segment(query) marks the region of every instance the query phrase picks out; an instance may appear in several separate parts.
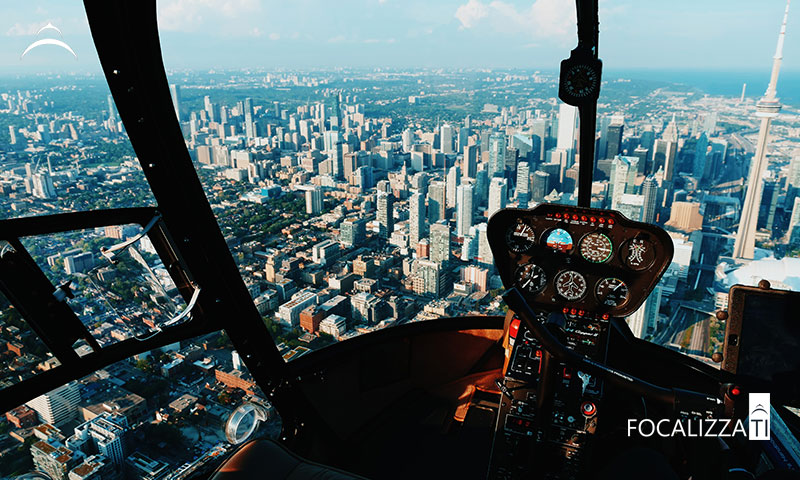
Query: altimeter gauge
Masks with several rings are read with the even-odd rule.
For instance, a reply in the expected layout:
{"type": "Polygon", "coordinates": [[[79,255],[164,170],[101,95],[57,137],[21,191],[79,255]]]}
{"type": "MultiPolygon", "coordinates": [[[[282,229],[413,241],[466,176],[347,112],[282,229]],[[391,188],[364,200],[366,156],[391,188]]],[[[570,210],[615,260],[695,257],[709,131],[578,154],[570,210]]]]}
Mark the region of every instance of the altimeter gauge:
{"type": "Polygon", "coordinates": [[[531,293],[537,293],[544,289],[547,283],[547,278],[543,269],[537,265],[532,263],[528,263],[519,267],[516,272],[515,276],[517,285],[524,290],[531,293]]]}
{"type": "Polygon", "coordinates": [[[627,301],[629,293],[627,285],[621,280],[617,278],[609,277],[602,280],[596,285],[595,293],[601,304],[611,307],[617,307],[622,305],[627,301]]]}

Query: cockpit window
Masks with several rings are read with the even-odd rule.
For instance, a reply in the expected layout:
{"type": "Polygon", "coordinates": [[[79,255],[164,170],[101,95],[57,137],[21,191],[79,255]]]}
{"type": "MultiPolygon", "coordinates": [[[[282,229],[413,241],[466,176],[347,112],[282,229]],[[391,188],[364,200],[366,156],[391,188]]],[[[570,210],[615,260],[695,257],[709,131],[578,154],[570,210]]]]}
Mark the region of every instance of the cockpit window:
{"type": "Polygon", "coordinates": [[[280,431],[280,420],[249,373],[224,332],[216,332],[162,347],[110,365],[82,378],[69,382],[6,413],[0,419],[4,447],[3,460],[0,464],[0,477],[9,478],[35,470],[50,474],[54,478],[83,475],[98,463],[110,474],[119,478],[125,472],[134,478],[159,478],[170,472],[181,472],[180,479],[212,471],[235,448],[226,439],[224,428],[227,418],[238,405],[248,402],[262,406],[270,420],[261,424],[256,434],[275,438],[280,431]]]}
{"type": "MultiPolygon", "coordinates": [[[[72,297],[65,300],[101,347],[133,338],[144,339],[159,333],[162,327],[181,322],[186,315],[180,316],[188,307],[152,244],[140,225],[113,225],[104,227],[21,238],[22,244],[53,285],[67,285],[72,297]]],[[[78,347],[78,354],[82,356],[92,350],[88,346],[78,347]]]]}
{"type": "Polygon", "coordinates": [[[154,200],[120,118],[99,63],[81,2],[44,1],[3,10],[5,24],[0,96],[0,219],[112,208],[153,205],[154,200]]]}

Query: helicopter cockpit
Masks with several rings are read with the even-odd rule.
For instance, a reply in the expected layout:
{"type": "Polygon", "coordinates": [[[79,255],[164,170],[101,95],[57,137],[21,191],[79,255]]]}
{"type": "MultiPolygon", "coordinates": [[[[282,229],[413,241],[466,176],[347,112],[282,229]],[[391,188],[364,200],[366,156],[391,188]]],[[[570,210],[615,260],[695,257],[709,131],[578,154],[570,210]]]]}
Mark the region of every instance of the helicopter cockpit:
{"type": "MultiPolygon", "coordinates": [[[[156,1],[83,1],[109,97],[104,121],[76,119],[72,112],[41,124],[54,107],[45,97],[3,94],[15,118],[35,121],[34,128],[10,128],[11,139],[0,151],[10,166],[0,179],[0,201],[15,212],[30,207],[34,214],[0,219],[0,340],[6,344],[0,390],[0,478],[67,480],[196,480],[398,478],[775,480],[800,478],[800,293],[769,285],[734,285],[713,303],[710,277],[728,272],[696,260],[689,239],[727,260],[734,235],[718,225],[697,225],[690,182],[699,197],[721,206],[716,220],[752,207],[762,187],[749,189],[695,160],[699,174],[674,189],[677,141],[646,144],[648,129],[637,135],[627,155],[601,141],[619,123],[596,125],[603,66],[598,53],[598,0],[576,0],[578,44],[551,80],[572,127],[569,149],[557,148],[549,134],[514,135],[547,125],[546,114],[533,108],[516,123],[495,120],[496,106],[486,103],[478,133],[472,133],[469,115],[458,139],[436,122],[441,135],[397,130],[388,116],[399,103],[424,107],[444,90],[399,96],[393,82],[427,86],[425,75],[377,72],[388,79],[381,126],[341,93],[351,85],[360,96],[381,89],[352,78],[208,72],[201,82],[187,73],[184,95],[199,107],[188,115],[164,66],[156,1]],[[687,235],[654,216],[657,204],[686,203],[687,235]],[[131,150],[118,161],[81,166],[89,141],[106,157],[129,140],[131,150]],[[326,98],[314,107],[292,98],[292,111],[279,105],[296,86],[300,94],[326,98]],[[113,189],[131,201],[85,200],[90,189],[113,189]],[[547,200],[551,177],[576,194],[547,200]],[[55,207],[56,187],[74,196],[65,213],[55,207]],[[264,90],[279,100],[254,107],[251,93],[264,90]],[[204,93],[218,87],[231,106],[221,108],[204,93]],[[685,296],[661,309],[660,297],[666,288],[685,296]],[[516,183],[517,204],[507,206],[508,186],[516,183]],[[446,282],[459,299],[443,302],[446,282]],[[48,153],[54,144],[70,154],[48,153]],[[138,177],[148,193],[131,186],[138,177]],[[516,162],[525,148],[530,162],[516,162]]],[[[750,177],[762,179],[765,143],[752,153],[745,146],[751,124],[727,123],[732,132],[718,163],[741,171],[755,153],[750,177]]],[[[777,189],[786,188],[800,213],[800,187],[771,180],[769,222],[780,224],[777,189]]],[[[718,148],[702,133],[691,137],[692,149],[710,160],[718,148]]],[[[777,112],[775,98],[757,103],[761,118],[777,112]]],[[[663,136],[679,136],[673,119],[663,136]]]]}

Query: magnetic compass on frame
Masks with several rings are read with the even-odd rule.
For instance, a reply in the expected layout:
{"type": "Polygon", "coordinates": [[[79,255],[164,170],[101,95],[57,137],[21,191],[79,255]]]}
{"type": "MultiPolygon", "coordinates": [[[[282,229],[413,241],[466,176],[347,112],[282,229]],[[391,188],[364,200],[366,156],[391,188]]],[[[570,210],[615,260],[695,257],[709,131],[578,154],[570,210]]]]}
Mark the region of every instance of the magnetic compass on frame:
{"type": "Polygon", "coordinates": [[[580,106],[596,101],[599,96],[602,68],[602,62],[584,49],[579,48],[572,51],[570,57],[561,62],[559,86],[559,98],[569,105],[580,106]]]}

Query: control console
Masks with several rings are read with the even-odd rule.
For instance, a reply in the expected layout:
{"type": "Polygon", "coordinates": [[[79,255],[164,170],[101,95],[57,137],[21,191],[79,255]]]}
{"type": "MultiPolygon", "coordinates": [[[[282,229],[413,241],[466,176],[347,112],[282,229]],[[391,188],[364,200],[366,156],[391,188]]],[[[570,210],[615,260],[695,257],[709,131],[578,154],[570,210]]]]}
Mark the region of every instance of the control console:
{"type": "MultiPolygon", "coordinates": [[[[502,209],[490,218],[487,234],[496,266],[506,288],[516,287],[538,315],[538,319],[571,350],[599,363],[606,363],[609,319],[630,315],[639,308],[671,262],[674,246],[666,232],[655,226],[629,220],[619,212],[543,203],[532,210],[502,209]]],[[[508,333],[509,357],[500,388],[502,399],[496,423],[489,478],[539,478],[564,480],[582,478],[592,449],[592,442],[601,419],[604,384],[601,380],[552,357],[518,318],[512,317],[508,333]]]]}

